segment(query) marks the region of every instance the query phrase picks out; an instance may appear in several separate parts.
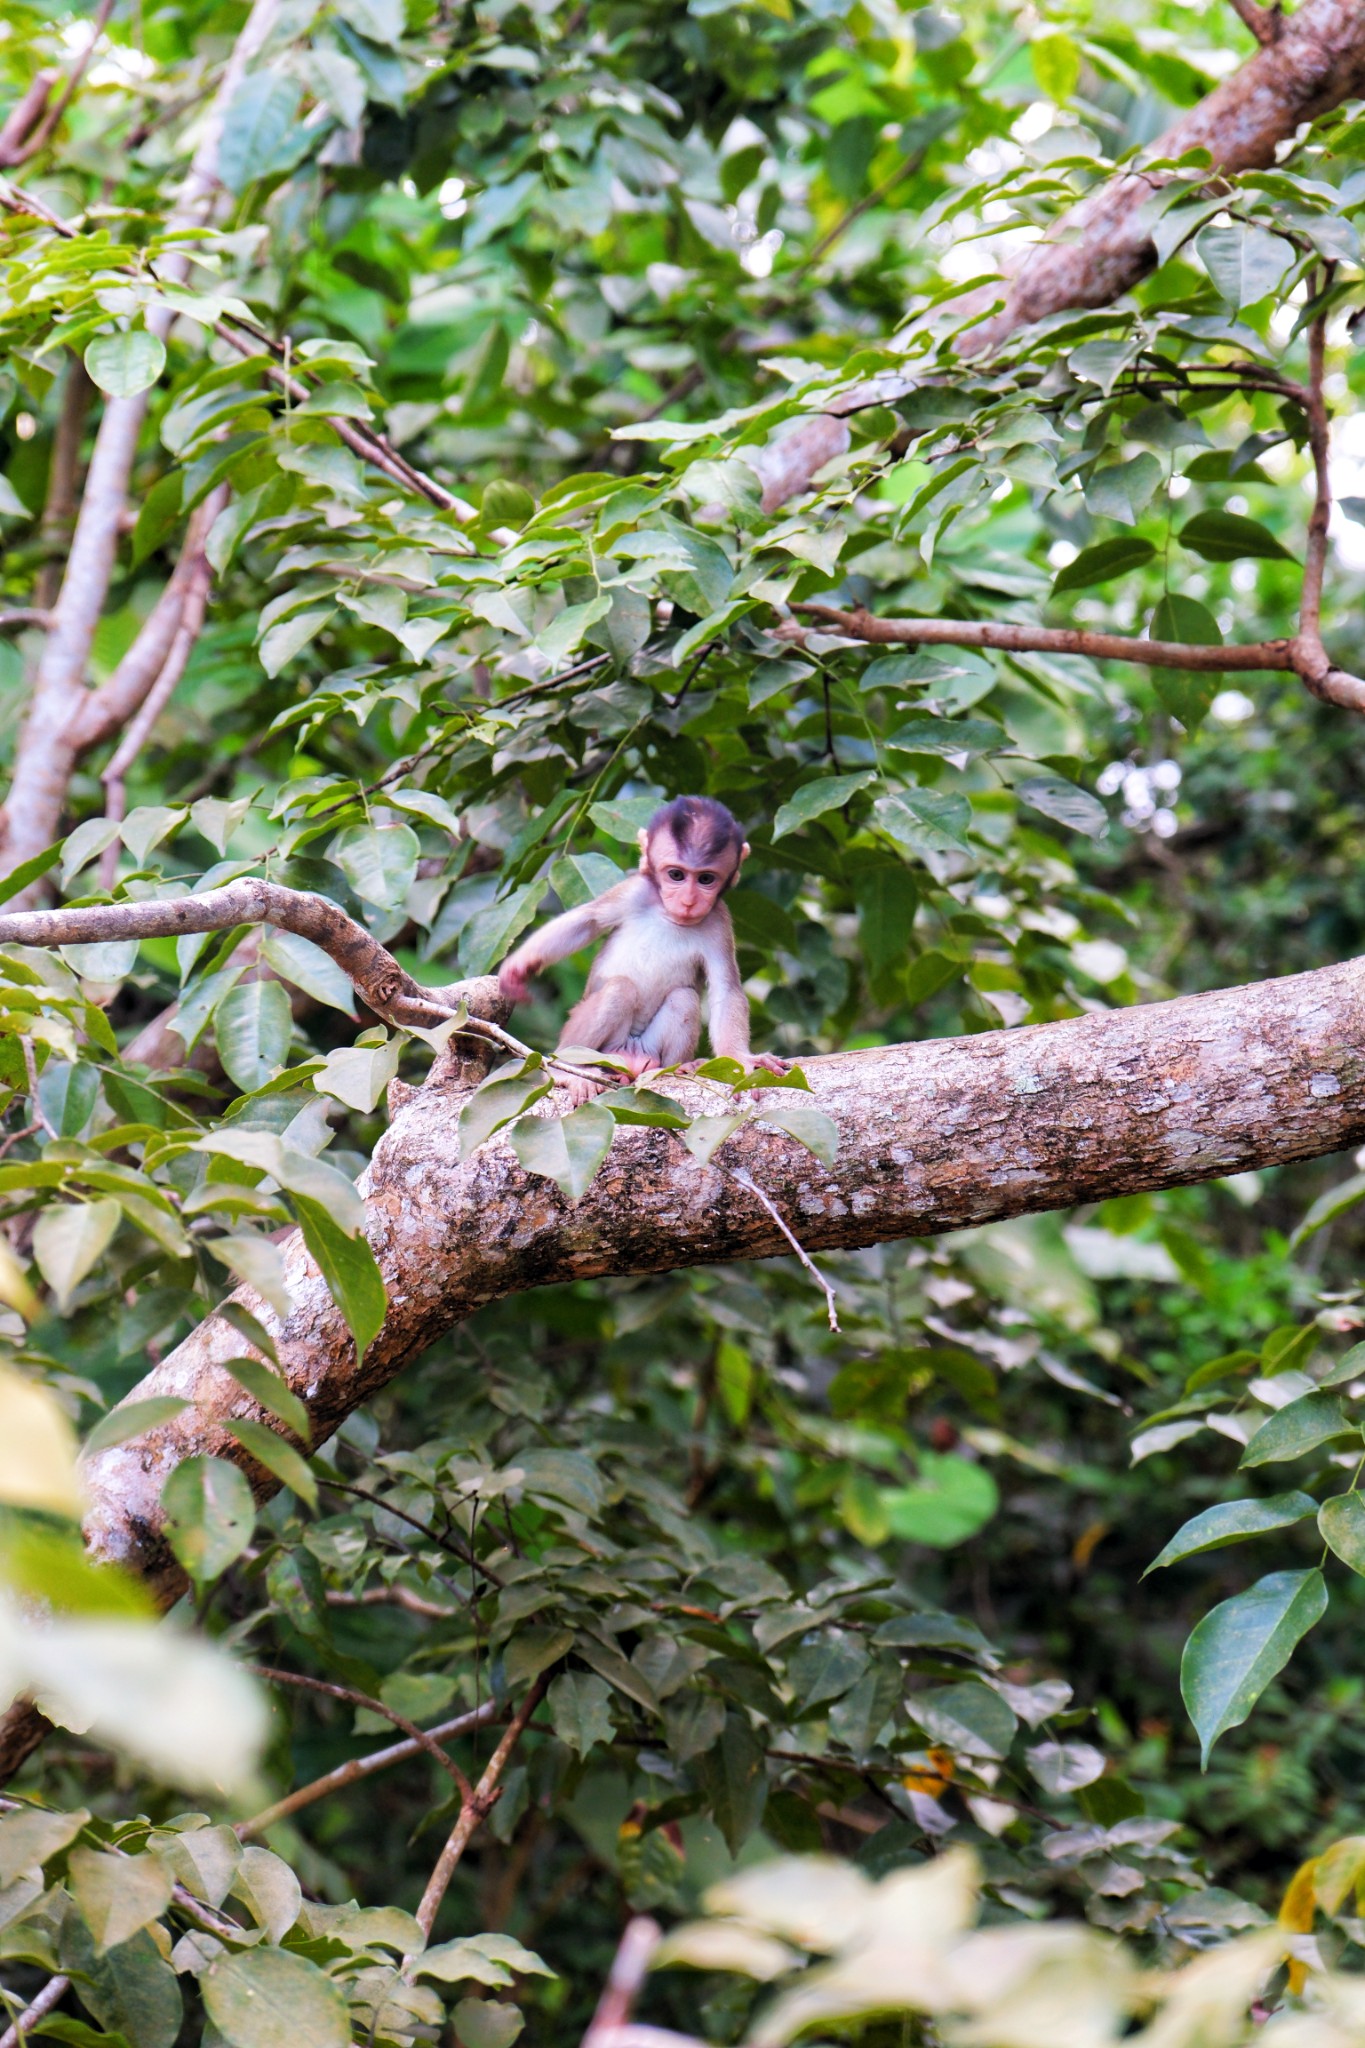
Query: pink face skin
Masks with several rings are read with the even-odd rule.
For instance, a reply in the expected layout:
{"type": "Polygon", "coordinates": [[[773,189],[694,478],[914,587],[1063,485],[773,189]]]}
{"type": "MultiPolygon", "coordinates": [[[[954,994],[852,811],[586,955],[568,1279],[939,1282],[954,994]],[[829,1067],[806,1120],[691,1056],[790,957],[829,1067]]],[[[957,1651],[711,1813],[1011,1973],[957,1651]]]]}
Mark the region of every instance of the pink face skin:
{"type": "Polygon", "coordinates": [[[687,928],[698,925],[706,919],[739,870],[745,851],[727,849],[715,863],[699,863],[689,854],[681,852],[671,833],[664,829],[643,850],[641,865],[657,886],[665,916],[676,925],[687,928]]]}

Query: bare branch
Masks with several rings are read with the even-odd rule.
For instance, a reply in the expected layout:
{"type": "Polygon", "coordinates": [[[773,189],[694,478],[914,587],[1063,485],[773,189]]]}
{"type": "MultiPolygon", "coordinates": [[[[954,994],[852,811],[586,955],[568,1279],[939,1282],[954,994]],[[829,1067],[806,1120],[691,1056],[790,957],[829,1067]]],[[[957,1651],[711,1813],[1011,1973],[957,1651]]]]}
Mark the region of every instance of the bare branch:
{"type": "Polygon", "coordinates": [[[940,619],[886,619],[859,608],[849,611],[807,600],[793,605],[791,609],[852,639],[878,644],[948,646],[1014,653],[1038,652],[1086,656],[1093,659],[1129,661],[1144,666],[1205,672],[1297,671],[1292,639],[1209,646],[1138,638],[1130,635],[999,622],[940,619]]]}
{"type": "Polygon", "coordinates": [[[650,1963],[662,1937],[660,1925],[651,1916],[636,1914],[626,1925],[593,2017],[582,2039],[581,2048],[608,2048],[630,2020],[644,1983],[650,1963]]]}
{"type": "MultiPolygon", "coordinates": [[[[55,837],[70,777],[79,753],[73,729],[83,709],[89,653],[110,585],[136,447],[150,396],[145,391],[135,397],[107,399],[94,444],[66,568],[15,759],[12,786],[0,817],[5,855],[12,866],[32,856],[55,837]]],[[[198,148],[167,219],[169,230],[201,225],[216,192],[218,148],[228,103],[274,27],[281,0],[255,0],[227,63],[198,148]]],[[[164,341],[176,315],[165,303],[149,310],[146,327],[164,341]]],[[[190,255],[174,253],[162,260],[161,274],[181,283],[189,275],[190,255]]]]}
{"type": "Polygon", "coordinates": [[[59,593],[62,576],[62,560],[69,542],[77,509],[77,486],[81,443],[88,409],[95,388],[80,357],[72,353],[66,366],[39,537],[46,556],[34,584],[35,603],[48,613],[59,593]]]}
{"type": "Polygon", "coordinates": [[[460,1813],[430,1877],[415,1916],[425,1936],[429,1937],[441,1902],[460,1859],[479,1824],[500,1797],[502,1775],[517,1744],[547,1688],[549,1676],[542,1674],[528,1691],[468,1799],[462,1801],[460,1813]]]}
{"type": "Polygon", "coordinates": [[[247,1667],[254,1673],[272,1683],[313,1691],[368,1711],[388,1720],[405,1734],[407,1740],[432,1759],[454,1782],[463,1804],[476,1796],[462,1768],[444,1750],[432,1732],[421,1730],[409,1719],[383,1701],[347,1686],[257,1663],[247,1667]]]}
{"type": "Polygon", "coordinates": [[[1230,0],[1234,10],[1261,46],[1277,44],[1283,34],[1285,23],[1282,0],[1268,0],[1268,4],[1262,4],[1262,0],[1230,0]]]}
{"type": "Polygon", "coordinates": [[[51,623],[51,611],[41,607],[20,607],[0,611],[0,631],[19,630],[32,626],[48,627],[51,623]]]}
{"type": "Polygon", "coordinates": [[[476,1030],[494,1034],[512,1050],[529,1051],[501,1030],[497,1020],[507,1013],[493,976],[445,989],[430,989],[416,982],[369,932],[325,898],[247,876],[218,889],[172,899],[0,914],[0,943],[43,947],[228,930],[239,924],[267,923],[310,939],[334,959],[375,1014],[400,1027],[433,1028],[449,1020],[463,997],[476,1030]]]}
{"type": "Polygon", "coordinates": [[[11,110],[0,130],[0,169],[22,161],[20,153],[34,127],[41,118],[59,74],[49,70],[40,70],[11,110]]]}
{"type": "MultiPolygon", "coordinates": [[[[264,1833],[268,1828],[310,1804],[382,1770],[423,1753],[423,1746],[411,1738],[349,1761],[307,1783],[247,1820],[235,1823],[235,1831],[240,1839],[264,1833]]],[[[426,1731],[430,1738],[437,1741],[463,1735],[498,1718],[503,1708],[491,1698],[478,1707],[426,1731]]]]}
{"type": "Polygon", "coordinates": [[[53,1976],[24,2011],[0,2038],[0,2048],[24,2048],[31,2038],[31,2029],[57,2006],[70,1988],[71,1979],[64,1975],[53,1976]]]}
{"type": "MultiPolygon", "coordinates": [[[[113,8],[114,0],[100,0],[87,41],[75,63],[62,92],[26,137],[11,139],[7,147],[5,134],[0,133],[0,167],[20,166],[44,147],[59,124],[78,90],[113,8]]],[[[41,104],[46,104],[50,87],[45,87],[41,104]]]]}
{"type": "Polygon", "coordinates": [[[730,1178],[749,1192],[763,1205],[801,1263],[812,1276],[823,1292],[826,1300],[829,1328],[836,1333],[840,1331],[837,1313],[837,1297],[834,1289],[813,1261],[769,1197],[746,1170],[741,1169],[731,1173],[730,1178]]]}

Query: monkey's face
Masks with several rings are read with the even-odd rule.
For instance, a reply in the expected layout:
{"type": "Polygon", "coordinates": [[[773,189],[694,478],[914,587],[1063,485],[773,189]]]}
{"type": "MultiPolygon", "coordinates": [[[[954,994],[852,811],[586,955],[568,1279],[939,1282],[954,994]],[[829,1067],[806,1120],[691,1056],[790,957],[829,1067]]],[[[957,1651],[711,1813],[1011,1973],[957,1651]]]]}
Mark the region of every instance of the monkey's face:
{"type": "Polygon", "coordinates": [[[697,926],[706,919],[737,874],[743,855],[737,849],[727,848],[714,863],[699,863],[691,850],[680,849],[669,832],[660,833],[643,848],[642,867],[655,883],[665,916],[676,925],[684,927],[697,926]]]}

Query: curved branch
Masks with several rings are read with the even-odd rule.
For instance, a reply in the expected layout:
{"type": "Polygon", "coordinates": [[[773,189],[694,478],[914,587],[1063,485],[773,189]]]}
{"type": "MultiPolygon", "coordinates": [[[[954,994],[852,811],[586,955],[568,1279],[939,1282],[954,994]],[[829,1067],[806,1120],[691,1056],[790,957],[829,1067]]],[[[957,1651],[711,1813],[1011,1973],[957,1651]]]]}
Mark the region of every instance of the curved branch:
{"type": "MultiPolygon", "coordinates": [[[[398,1027],[435,1028],[455,1014],[456,993],[419,984],[369,932],[326,898],[249,876],[200,894],[170,899],[0,914],[0,943],[48,948],[113,940],[181,935],[227,930],[239,925],[265,923],[310,939],[337,963],[375,1014],[398,1027]]],[[[497,981],[490,976],[458,987],[472,1017],[496,1021],[506,1014],[506,1004],[496,995],[497,981]]]]}

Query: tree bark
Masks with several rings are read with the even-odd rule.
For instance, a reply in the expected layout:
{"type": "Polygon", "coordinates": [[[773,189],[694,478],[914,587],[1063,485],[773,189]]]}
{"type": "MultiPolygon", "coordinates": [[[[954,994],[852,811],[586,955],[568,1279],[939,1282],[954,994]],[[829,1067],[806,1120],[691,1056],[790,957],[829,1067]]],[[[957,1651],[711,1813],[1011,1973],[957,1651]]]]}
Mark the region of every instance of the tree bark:
{"type": "MultiPolygon", "coordinates": [[[[289,1384],[309,1408],[314,1446],[439,1337],[487,1303],[545,1284],[787,1254],[788,1244],[759,1201],[735,1182],[736,1168],[752,1175],[809,1250],[848,1249],[1320,1156],[1365,1142],[1365,959],[1270,982],[1028,1028],[816,1058],[805,1064],[815,1103],[839,1125],[840,1151],[831,1171],[777,1129],[743,1128],[704,1169],[667,1132],[621,1127],[596,1182],[576,1205],[549,1180],[526,1174],[501,1135],[461,1161],[456,1130],[460,1093],[433,1081],[404,1101],[362,1179],[368,1234],[389,1293],[386,1323],[362,1360],[297,1232],[282,1245],[295,1310],[285,1325],[248,1289],[236,1294],[273,1334],[289,1384]]],[[[248,1416],[280,1429],[222,1367],[244,1341],[221,1317],[212,1314],[126,1398],[175,1395],[196,1403],[168,1423],[86,1461],[91,1553],[137,1572],[167,1606],[183,1591],[183,1576],[161,1535],[161,1486],[183,1458],[208,1453],[242,1465],[261,1499],[278,1486],[223,1427],[227,1416],[248,1416]]],[[[0,1721],[0,1780],[42,1739],[42,1718],[22,1706],[0,1721]]],[[[679,1082],[672,1091],[692,1109],[715,1107],[698,1083],[679,1082]]]]}
{"type": "MultiPolygon", "coordinates": [[[[1365,90],[1365,7],[1357,0],[1305,0],[1274,39],[1152,144],[1146,155],[1155,160],[1174,159],[1196,149],[1207,150],[1215,168],[1231,174],[1273,165],[1278,147],[1303,124],[1365,90]]],[[[1021,327],[1063,311],[1108,305],[1139,282],[1156,260],[1146,212],[1154,191],[1151,173],[1117,174],[1065,215],[1047,238],[1031,251],[1008,285],[1003,305],[962,337],[961,351],[972,356],[999,347],[1021,327]]],[[[843,414],[905,394],[917,380],[879,380],[876,391],[856,392],[774,440],[760,461],[764,508],[770,512],[807,488],[820,467],[847,451],[850,436],[843,414]]],[[[1000,295],[993,286],[983,294],[987,306],[1000,295]]]]}

